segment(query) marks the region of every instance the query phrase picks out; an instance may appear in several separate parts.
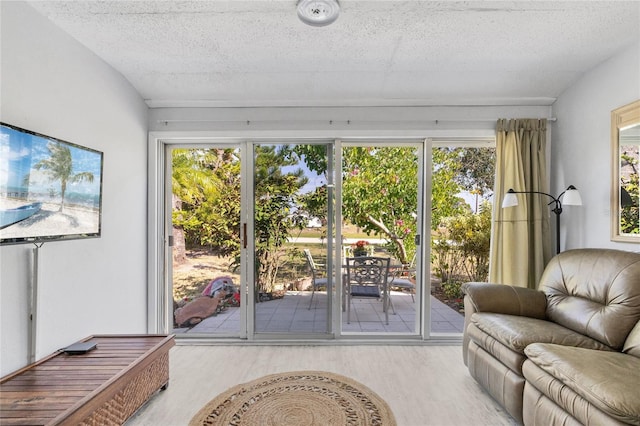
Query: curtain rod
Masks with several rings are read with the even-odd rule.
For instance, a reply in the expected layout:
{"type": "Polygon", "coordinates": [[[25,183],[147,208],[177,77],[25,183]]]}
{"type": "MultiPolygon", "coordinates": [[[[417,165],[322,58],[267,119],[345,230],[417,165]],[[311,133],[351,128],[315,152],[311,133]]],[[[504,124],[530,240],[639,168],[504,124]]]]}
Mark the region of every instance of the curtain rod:
{"type": "MultiPolygon", "coordinates": [[[[321,119],[313,120],[226,120],[204,119],[180,119],[156,120],[158,123],[166,125],[176,123],[243,123],[247,125],[258,123],[327,123],[331,125],[340,123],[350,125],[356,123],[378,123],[382,122],[391,123],[435,123],[436,125],[440,123],[473,122],[497,122],[498,119],[463,119],[441,119],[419,120],[332,120],[321,119]]],[[[557,122],[557,117],[548,117],[546,121],[557,122]]]]}

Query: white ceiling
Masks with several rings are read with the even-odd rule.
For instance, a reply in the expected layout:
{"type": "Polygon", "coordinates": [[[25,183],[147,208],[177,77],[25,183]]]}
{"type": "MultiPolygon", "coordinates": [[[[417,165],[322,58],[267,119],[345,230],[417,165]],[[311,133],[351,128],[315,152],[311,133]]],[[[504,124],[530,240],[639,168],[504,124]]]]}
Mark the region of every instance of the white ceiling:
{"type": "Polygon", "coordinates": [[[231,1],[29,1],[33,7],[94,52],[126,77],[151,107],[172,106],[336,106],[367,105],[549,105],[583,73],[640,39],[640,2],[636,1],[508,1],[371,1],[341,0],[341,15],[334,24],[321,28],[308,26],[297,20],[295,0],[231,1]]]}

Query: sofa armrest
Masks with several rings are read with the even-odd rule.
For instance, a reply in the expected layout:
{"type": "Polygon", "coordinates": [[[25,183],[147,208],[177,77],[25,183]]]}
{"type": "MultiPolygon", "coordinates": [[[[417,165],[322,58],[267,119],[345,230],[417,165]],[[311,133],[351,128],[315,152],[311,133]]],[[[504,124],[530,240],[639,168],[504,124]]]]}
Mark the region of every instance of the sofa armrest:
{"type": "Polygon", "coordinates": [[[465,317],[463,333],[463,361],[467,366],[467,352],[470,338],[467,334],[467,328],[471,321],[471,316],[476,312],[488,312],[522,316],[540,319],[545,319],[546,303],[546,297],[544,293],[537,290],[500,284],[496,284],[476,282],[469,282],[462,285],[461,289],[464,295],[464,307],[465,317]]]}
{"type": "Polygon", "coordinates": [[[524,316],[540,319],[545,319],[546,305],[546,297],[544,293],[540,291],[532,289],[499,284],[484,283],[478,282],[464,283],[461,289],[465,295],[465,313],[469,307],[473,312],[488,312],[524,316]]]}

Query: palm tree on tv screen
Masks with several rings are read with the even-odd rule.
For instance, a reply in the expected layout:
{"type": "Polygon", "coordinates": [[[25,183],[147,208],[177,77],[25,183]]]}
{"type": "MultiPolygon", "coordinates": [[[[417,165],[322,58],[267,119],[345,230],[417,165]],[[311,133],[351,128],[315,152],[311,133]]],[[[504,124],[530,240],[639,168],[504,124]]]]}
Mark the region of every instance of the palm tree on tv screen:
{"type": "Polygon", "coordinates": [[[90,184],[94,179],[94,175],[90,172],[81,172],[73,175],[73,165],[71,152],[69,146],[64,146],[60,143],[50,142],[47,147],[51,157],[39,161],[34,167],[37,170],[44,169],[51,181],[60,180],[61,201],[59,211],[63,210],[66,189],[68,182],[81,182],[87,180],[90,184]]]}

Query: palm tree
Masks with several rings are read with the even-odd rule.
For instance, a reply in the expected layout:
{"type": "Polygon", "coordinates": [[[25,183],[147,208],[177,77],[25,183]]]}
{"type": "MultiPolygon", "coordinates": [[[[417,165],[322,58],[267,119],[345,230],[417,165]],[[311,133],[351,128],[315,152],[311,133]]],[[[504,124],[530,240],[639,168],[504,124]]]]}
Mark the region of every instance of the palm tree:
{"type": "Polygon", "coordinates": [[[63,210],[65,194],[68,182],[81,182],[85,180],[89,182],[93,182],[94,176],[91,172],[81,172],[73,175],[73,166],[71,152],[69,147],[56,142],[50,142],[47,147],[51,157],[39,161],[34,167],[37,170],[44,169],[51,181],[59,180],[61,187],[61,202],[59,211],[63,210]]]}
{"type": "Polygon", "coordinates": [[[199,210],[205,202],[218,199],[225,188],[224,182],[220,182],[214,171],[223,162],[224,150],[218,149],[174,149],[172,155],[172,176],[173,236],[174,241],[173,250],[174,261],[179,264],[186,262],[186,240],[188,236],[202,245],[203,222],[199,210]]]}

